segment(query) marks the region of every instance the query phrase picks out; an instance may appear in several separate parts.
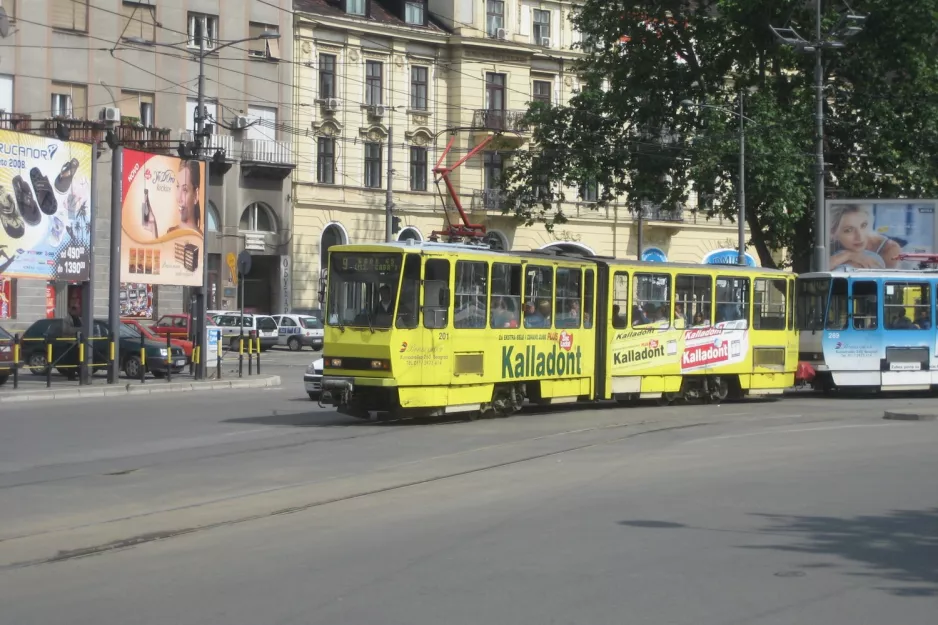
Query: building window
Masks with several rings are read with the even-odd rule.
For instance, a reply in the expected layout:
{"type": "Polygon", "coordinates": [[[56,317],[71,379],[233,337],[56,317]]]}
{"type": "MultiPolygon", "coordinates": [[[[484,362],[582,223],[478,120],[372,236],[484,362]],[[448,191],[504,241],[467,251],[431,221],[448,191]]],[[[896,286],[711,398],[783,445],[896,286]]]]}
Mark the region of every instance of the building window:
{"type": "Polygon", "coordinates": [[[52,117],[76,118],[83,119],[87,117],[87,87],[83,85],[77,85],[52,82],[51,107],[52,117]]]}
{"type": "Polygon", "coordinates": [[[77,31],[86,32],[88,27],[88,0],[52,0],[51,5],[51,16],[50,25],[55,28],[77,31]]]}
{"type": "MultiPolygon", "coordinates": [[[[193,98],[188,98],[186,104],[186,130],[193,133],[197,127],[195,119],[197,106],[197,100],[193,98]]],[[[213,102],[204,102],[203,106],[204,124],[214,124],[218,118],[217,111],[217,103],[213,102]]]]}
{"type": "Polygon", "coordinates": [[[130,91],[122,91],[122,96],[120,102],[121,117],[135,119],[143,126],[147,128],[154,127],[154,94],[130,91]]]}
{"type": "Polygon", "coordinates": [[[383,104],[383,63],[376,61],[366,61],[366,105],[378,105],[383,104]]]}
{"type": "Polygon", "coordinates": [[[0,111],[7,113],[11,113],[13,110],[13,104],[14,100],[13,96],[14,80],[12,76],[4,75],[0,75],[0,111]]]}
{"type": "Polygon", "coordinates": [[[484,177],[484,189],[489,190],[498,189],[502,174],[503,164],[502,155],[498,152],[485,152],[483,157],[484,177]]]}
{"type": "Polygon", "coordinates": [[[261,141],[271,141],[276,140],[277,126],[277,109],[272,107],[249,105],[248,107],[247,116],[251,123],[246,132],[246,138],[250,140],[261,141]]]}
{"type": "Polygon", "coordinates": [[[335,180],[335,139],[328,137],[318,137],[317,154],[318,154],[317,167],[317,181],[321,184],[334,184],[335,180]]]}
{"type": "Polygon", "coordinates": [[[427,110],[428,106],[428,67],[414,66],[411,71],[411,108],[415,110],[427,110]]]}
{"type": "Polygon", "coordinates": [[[253,22],[249,24],[249,35],[253,40],[248,42],[249,56],[260,59],[277,60],[281,58],[279,43],[279,39],[253,39],[267,33],[278,34],[280,29],[274,25],[253,22]]]}
{"type": "Polygon", "coordinates": [[[365,142],[365,176],[364,183],[365,187],[374,188],[380,188],[382,183],[381,164],[382,163],[381,144],[373,142],[365,142]]]}
{"type": "Polygon", "coordinates": [[[274,224],[275,222],[270,210],[264,205],[259,203],[251,203],[244,211],[239,222],[239,230],[244,231],[267,232],[275,232],[274,224]]]}
{"type": "Polygon", "coordinates": [[[538,102],[550,105],[552,102],[551,94],[552,90],[552,83],[549,81],[535,80],[532,87],[532,98],[534,102],[538,102]]]}
{"type": "Polygon", "coordinates": [[[550,16],[551,12],[548,10],[538,10],[536,8],[533,12],[533,33],[535,45],[550,45],[549,39],[550,37],[550,16]],[[547,42],[543,41],[547,38],[547,42]]]}
{"type": "Polygon", "coordinates": [[[427,191],[427,147],[410,147],[410,187],[412,191],[427,191]]]}
{"type": "Polygon", "coordinates": [[[206,232],[218,232],[219,230],[220,219],[218,211],[214,204],[209,201],[206,207],[205,215],[206,217],[206,232]]]}
{"type": "Polygon", "coordinates": [[[581,199],[585,202],[596,202],[598,199],[598,183],[595,179],[591,179],[582,183],[580,187],[580,193],[581,199]]]}
{"type": "Polygon", "coordinates": [[[489,36],[496,37],[500,29],[504,29],[505,21],[505,2],[501,0],[486,0],[486,31],[489,36]]]}
{"type": "Polygon", "coordinates": [[[333,98],[337,97],[336,80],[336,56],[331,54],[319,54],[319,95],[321,99],[333,98]]]}
{"type": "Polygon", "coordinates": [[[156,19],[156,7],[138,2],[131,2],[123,1],[120,12],[122,19],[122,32],[124,37],[132,37],[139,38],[145,41],[155,41],[156,19]]]}
{"type": "Polygon", "coordinates": [[[346,14],[365,16],[366,14],[366,0],[345,0],[346,14]]]}
{"type": "Polygon", "coordinates": [[[425,11],[424,2],[407,2],[405,5],[405,23],[412,25],[425,25],[425,11]]]}
{"type": "Polygon", "coordinates": [[[188,46],[192,48],[200,48],[201,43],[204,39],[204,46],[206,50],[210,50],[214,49],[218,36],[218,17],[214,15],[195,13],[190,12],[188,15],[188,46]]]}

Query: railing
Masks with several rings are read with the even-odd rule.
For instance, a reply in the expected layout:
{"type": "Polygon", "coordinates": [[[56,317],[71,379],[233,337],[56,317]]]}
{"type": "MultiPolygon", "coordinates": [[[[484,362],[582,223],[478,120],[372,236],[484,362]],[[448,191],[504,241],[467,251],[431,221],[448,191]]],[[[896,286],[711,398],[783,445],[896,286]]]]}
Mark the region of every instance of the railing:
{"type": "Polygon", "coordinates": [[[503,209],[506,204],[506,197],[504,192],[500,189],[484,189],[482,190],[474,190],[472,194],[471,208],[475,211],[480,210],[495,210],[499,211],[503,209]]]}
{"type": "Polygon", "coordinates": [[[105,124],[87,120],[71,119],[47,119],[42,122],[40,134],[50,137],[57,137],[56,131],[60,123],[69,130],[69,140],[89,143],[103,140],[106,128],[105,124]]]}
{"type": "Polygon", "coordinates": [[[213,156],[215,152],[220,151],[224,152],[225,156],[230,159],[234,157],[234,144],[232,135],[212,134],[205,137],[203,141],[206,152],[208,157],[213,156]]]}
{"type": "Polygon", "coordinates": [[[242,161],[276,164],[294,164],[294,159],[291,150],[286,142],[270,140],[245,139],[242,144],[242,161]]]}
{"type": "Polygon", "coordinates": [[[505,110],[479,109],[474,111],[473,124],[473,128],[497,131],[520,132],[527,132],[529,128],[525,120],[526,111],[520,110],[505,110]]]}
{"type": "MultiPolygon", "coordinates": [[[[642,220],[672,222],[684,222],[684,212],[683,208],[679,208],[669,209],[658,206],[647,206],[641,208],[642,220]]],[[[632,210],[633,218],[637,219],[637,215],[638,211],[632,210]]]]}
{"type": "Polygon", "coordinates": [[[171,138],[171,133],[170,129],[148,128],[132,125],[119,125],[113,129],[120,144],[126,147],[147,151],[168,151],[172,149],[171,138]]]}
{"type": "Polygon", "coordinates": [[[0,111],[0,129],[27,132],[30,130],[31,117],[29,114],[12,113],[5,111],[0,111]]]}

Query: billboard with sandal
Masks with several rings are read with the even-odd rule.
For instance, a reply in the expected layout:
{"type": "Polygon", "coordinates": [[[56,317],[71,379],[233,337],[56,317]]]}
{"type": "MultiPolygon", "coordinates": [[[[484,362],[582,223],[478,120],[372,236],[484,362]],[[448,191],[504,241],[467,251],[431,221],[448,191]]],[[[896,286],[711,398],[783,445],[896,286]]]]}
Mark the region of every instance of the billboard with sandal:
{"type": "Polygon", "coordinates": [[[56,281],[83,281],[89,278],[92,224],[91,187],[92,145],[76,142],[65,142],[45,137],[0,129],[0,278],[29,278],[56,281]]]}

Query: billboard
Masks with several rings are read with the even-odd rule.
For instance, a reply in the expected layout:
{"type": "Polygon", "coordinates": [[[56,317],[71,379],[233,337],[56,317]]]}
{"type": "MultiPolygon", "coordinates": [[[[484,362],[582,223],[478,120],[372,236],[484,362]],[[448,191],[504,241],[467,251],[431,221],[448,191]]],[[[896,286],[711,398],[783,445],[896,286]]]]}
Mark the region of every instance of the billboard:
{"type": "Polygon", "coordinates": [[[202,260],[204,245],[205,167],[203,162],[125,149],[123,153],[122,174],[122,203],[121,282],[156,285],[202,286],[202,260]]]}
{"type": "Polygon", "coordinates": [[[152,286],[144,283],[121,283],[119,295],[120,303],[120,317],[125,318],[151,319],[153,311],[152,305],[153,299],[153,293],[152,286]]]}
{"type": "Polygon", "coordinates": [[[913,261],[899,261],[896,257],[903,253],[935,253],[936,225],[935,216],[938,200],[827,200],[826,205],[826,222],[829,233],[830,270],[857,268],[882,269],[916,269],[919,263],[913,261]]]}
{"type": "Polygon", "coordinates": [[[92,222],[91,188],[92,145],[75,142],[65,142],[36,135],[0,130],[0,245],[0,276],[7,278],[15,277],[58,281],[84,281],[89,279],[91,226],[92,222]]]}

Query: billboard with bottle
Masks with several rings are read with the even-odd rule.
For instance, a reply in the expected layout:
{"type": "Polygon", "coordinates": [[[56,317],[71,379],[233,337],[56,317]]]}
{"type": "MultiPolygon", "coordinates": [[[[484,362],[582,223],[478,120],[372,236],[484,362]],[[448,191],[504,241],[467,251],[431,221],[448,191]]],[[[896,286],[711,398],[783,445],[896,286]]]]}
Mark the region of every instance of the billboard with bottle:
{"type": "Polygon", "coordinates": [[[125,149],[123,153],[122,204],[121,282],[156,285],[202,286],[202,257],[204,245],[205,166],[203,162],[125,149]]]}
{"type": "Polygon", "coordinates": [[[826,213],[830,252],[829,266],[831,270],[846,269],[914,269],[919,266],[917,261],[902,261],[898,259],[899,254],[916,253],[936,253],[936,215],[938,200],[917,199],[901,200],[862,200],[827,200],[826,213]]]}
{"type": "Polygon", "coordinates": [[[59,281],[84,281],[89,278],[91,225],[93,221],[91,201],[91,179],[92,145],[75,142],[65,142],[36,135],[0,130],[0,245],[0,276],[59,281]]]}

